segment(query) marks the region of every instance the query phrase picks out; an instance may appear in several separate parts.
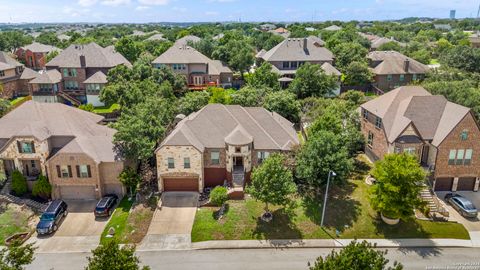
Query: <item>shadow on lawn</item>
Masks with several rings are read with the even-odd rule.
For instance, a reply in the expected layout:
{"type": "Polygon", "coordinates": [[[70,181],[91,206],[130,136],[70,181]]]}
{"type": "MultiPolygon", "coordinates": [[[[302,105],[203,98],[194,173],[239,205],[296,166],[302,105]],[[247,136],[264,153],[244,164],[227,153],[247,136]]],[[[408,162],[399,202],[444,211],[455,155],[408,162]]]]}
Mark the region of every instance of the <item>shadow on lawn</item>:
{"type": "MultiPolygon", "coordinates": [[[[265,222],[259,217],[257,217],[255,230],[253,232],[253,237],[260,240],[261,239],[302,239],[302,233],[294,223],[292,219],[291,213],[283,209],[279,209],[272,212],[274,218],[269,222],[265,222]]],[[[284,245],[287,243],[281,243],[284,245]]],[[[292,242],[291,240],[288,241],[292,242]]]]}
{"type": "MultiPolygon", "coordinates": [[[[357,186],[355,183],[349,182],[339,186],[333,186],[329,192],[326,211],[325,212],[325,217],[324,226],[334,228],[341,233],[355,222],[360,214],[361,209],[360,202],[351,198],[351,195],[357,186]]],[[[313,197],[309,196],[304,198],[303,202],[303,206],[305,209],[305,215],[310,218],[311,221],[318,225],[321,225],[321,217],[324,198],[324,194],[313,197]]]]}
{"type": "Polygon", "coordinates": [[[387,239],[389,239],[394,242],[400,243],[399,250],[405,253],[414,252],[423,257],[433,256],[437,256],[441,254],[441,249],[437,247],[431,247],[433,243],[429,238],[431,237],[430,233],[426,232],[413,218],[407,221],[400,221],[400,223],[396,225],[389,225],[385,224],[379,216],[375,217],[372,217],[376,229],[376,233],[383,236],[387,239]],[[414,247],[402,247],[399,239],[403,239],[410,238],[421,238],[422,244],[429,248],[414,247]]]}

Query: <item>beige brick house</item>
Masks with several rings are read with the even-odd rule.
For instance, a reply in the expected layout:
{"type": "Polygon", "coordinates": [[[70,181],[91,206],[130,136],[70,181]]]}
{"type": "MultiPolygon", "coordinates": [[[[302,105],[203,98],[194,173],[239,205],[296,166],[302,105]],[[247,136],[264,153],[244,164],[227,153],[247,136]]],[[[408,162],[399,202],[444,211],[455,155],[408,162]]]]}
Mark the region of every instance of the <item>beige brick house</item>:
{"type": "Polygon", "coordinates": [[[156,150],[159,191],[202,191],[204,187],[212,187],[229,182],[235,187],[243,188],[245,181],[249,181],[252,168],[262,162],[270,153],[282,151],[289,151],[299,143],[293,124],[281,116],[259,107],[242,107],[238,105],[232,105],[210,104],[180,121],[175,128],[156,150]]]}
{"type": "Polygon", "coordinates": [[[20,77],[24,69],[24,65],[18,62],[7,53],[0,51],[0,83],[2,86],[2,91],[0,91],[0,98],[11,98],[17,95],[21,92],[22,88],[22,84],[20,82],[20,77]]]}
{"type": "Polygon", "coordinates": [[[200,90],[206,89],[209,86],[232,87],[232,82],[233,72],[225,64],[218,60],[213,60],[204,55],[190,46],[176,43],[165,52],[153,61],[153,66],[158,68],[162,66],[170,67],[175,73],[185,76],[189,89],[200,90]]]}
{"type": "Polygon", "coordinates": [[[469,108],[448,101],[442,96],[432,95],[422,87],[416,86],[405,86],[393,90],[381,96],[361,105],[361,129],[367,141],[365,149],[366,154],[373,160],[381,159],[385,154],[405,152],[415,155],[421,164],[432,171],[431,177],[433,189],[437,191],[460,190],[469,190],[478,191],[480,180],[480,130],[473,113],[469,108]]]}
{"type": "Polygon", "coordinates": [[[18,170],[28,178],[31,187],[40,174],[47,175],[53,189],[52,198],[75,199],[96,199],[107,193],[115,193],[122,197],[125,191],[124,187],[117,179],[124,166],[125,162],[116,157],[112,141],[115,130],[100,124],[104,117],[58,103],[41,103],[29,100],[0,119],[0,164],[4,166],[3,170],[10,176],[13,170],[18,170]]]}

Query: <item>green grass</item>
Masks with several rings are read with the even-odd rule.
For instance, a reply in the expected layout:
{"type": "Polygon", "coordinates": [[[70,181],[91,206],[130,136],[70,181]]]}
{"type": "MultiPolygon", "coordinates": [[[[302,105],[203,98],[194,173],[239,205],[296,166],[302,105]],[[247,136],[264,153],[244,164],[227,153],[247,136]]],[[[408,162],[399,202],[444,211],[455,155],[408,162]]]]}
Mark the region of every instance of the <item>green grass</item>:
{"type": "Polygon", "coordinates": [[[31,230],[28,225],[28,223],[30,216],[30,211],[19,211],[19,209],[14,207],[2,205],[0,209],[0,245],[4,245],[5,239],[14,234],[23,232],[27,232],[31,230]]]}
{"type": "Polygon", "coordinates": [[[431,65],[435,65],[440,63],[439,62],[438,59],[433,58],[435,59],[431,59],[429,64],[431,65]]]}
{"type": "Polygon", "coordinates": [[[129,212],[133,204],[133,200],[129,201],[126,195],[121,201],[115,210],[101,235],[100,243],[103,244],[113,239],[117,240],[121,243],[125,243],[125,236],[127,233],[126,224],[127,226],[127,220],[129,216],[129,212]],[[107,236],[110,227],[114,227],[115,231],[114,237],[110,238],[105,237],[107,236]]]}
{"type": "Polygon", "coordinates": [[[94,108],[93,112],[98,114],[102,114],[111,113],[115,111],[120,109],[120,105],[118,104],[112,104],[111,106],[107,107],[108,106],[96,107],[94,108]]]}
{"type": "Polygon", "coordinates": [[[221,220],[215,220],[215,211],[219,208],[207,207],[201,208],[196,215],[192,231],[192,241],[196,242],[209,240],[286,239],[304,239],[329,238],[333,237],[346,239],[357,238],[373,239],[378,238],[446,238],[469,239],[469,234],[461,224],[449,222],[438,222],[424,221],[413,219],[407,222],[401,221],[398,225],[392,226],[384,224],[370,205],[368,197],[370,187],[363,180],[370,165],[358,159],[356,169],[349,181],[341,186],[334,186],[329,193],[329,197],[324,224],[327,230],[323,230],[320,226],[323,195],[315,199],[296,198],[294,207],[286,210],[278,207],[271,207],[274,217],[270,223],[265,223],[259,218],[263,211],[264,204],[248,198],[244,201],[229,201],[229,210],[221,220]]]}
{"type": "Polygon", "coordinates": [[[18,103],[21,102],[27,98],[28,97],[19,97],[15,99],[10,101],[10,105],[13,106],[14,106],[18,103]]]}

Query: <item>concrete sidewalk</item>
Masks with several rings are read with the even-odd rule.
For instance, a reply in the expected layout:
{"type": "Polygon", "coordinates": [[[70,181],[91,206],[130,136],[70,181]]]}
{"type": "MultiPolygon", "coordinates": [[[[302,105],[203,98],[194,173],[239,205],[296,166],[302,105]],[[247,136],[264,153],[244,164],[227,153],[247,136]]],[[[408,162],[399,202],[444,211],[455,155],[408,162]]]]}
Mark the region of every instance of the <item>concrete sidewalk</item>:
{"type": "MultiPolygon", "coordinates": [[[[192,243],[192,249],[196,249],[200,250],[205,249],[244,249],[267,248],[329,248],[342,247],[349,244],[354,239],[318,239],[302,240],[233,240],[207,241],[192,243]]],[[[382,248],[397,248],[426,247],[473,247],[477,246],[476,241],[455,239],[357,239],[357,241],[361,241],[365,240],[382,248]]]]}

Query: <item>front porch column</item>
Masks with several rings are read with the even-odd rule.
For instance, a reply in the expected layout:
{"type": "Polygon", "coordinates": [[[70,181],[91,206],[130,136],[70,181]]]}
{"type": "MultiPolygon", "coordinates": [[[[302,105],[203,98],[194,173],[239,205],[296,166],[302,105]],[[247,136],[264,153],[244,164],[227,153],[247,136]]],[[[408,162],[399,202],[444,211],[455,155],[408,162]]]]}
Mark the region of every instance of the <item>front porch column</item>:
{"type": "Polygon", "coordinates": [[[15,168],[15,169],[19,171],[19,172],[23,174],[23,168],[22,163],[19,159],[15,159],[13,160],[15,168]]]}
{"type": "Polygon", "coordinates": [[[457,189],[459,179],[458,177],[454,177],[454,179],[452,187],[452,191],[456,191],[457,189]]]}
{"type": "Polygon", "coordinates": [[[474,186],[474,191],[478,191],[479,189],[480,181],[480,177],[476,177],[475,183],[474,186]]]}

